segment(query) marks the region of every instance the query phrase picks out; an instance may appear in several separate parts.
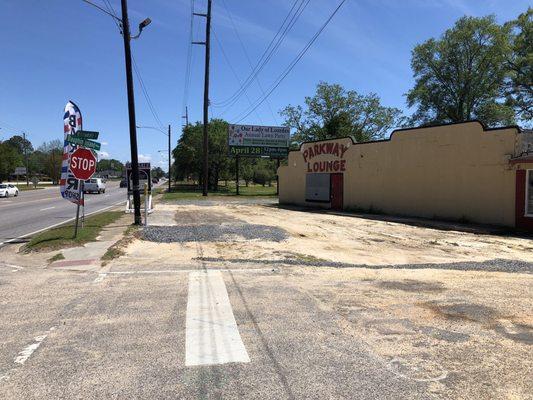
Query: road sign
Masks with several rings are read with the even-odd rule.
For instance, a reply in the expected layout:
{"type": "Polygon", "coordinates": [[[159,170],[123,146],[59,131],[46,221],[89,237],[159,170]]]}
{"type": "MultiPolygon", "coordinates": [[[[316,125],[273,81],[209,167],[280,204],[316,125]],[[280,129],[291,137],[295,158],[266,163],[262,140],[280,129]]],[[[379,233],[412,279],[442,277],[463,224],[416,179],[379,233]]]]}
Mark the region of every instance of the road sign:
{"type": "Polygon", "coordinates": [[[72,153],[70,161],[70,168],[73,174],[77,179],[84,180],[88,179],[95,173],[96,169],[96,159],[94,155],[90,150],[82,148],[78,148],[72,153]]]}
{"type": "Polygon", "coordinates": [[[71,135],[67,135],[66,141],[69,143],[94,150],[99,151],[101,147],[101,145],[99,142],[95,142],[91,140],[80,138],[76,136],[71,135]]]}
{"type": "Polygon", "coordinates": [[[26,173],[26,168],[24,167],[16,167],[15,170],[14,174],[17,175],[25,175],[26,173]]]}
{"type": "Polygon", "coordinates": [[[78,130],[75,134],[74,136],[78,138],[87,139],[94,139],[92,140],[98,139],[99,134],[100,133],[96,131],[92,131],[78,130]]]}
{"type": "MultiPolygon", "coordinates": [[[[139,173],[139,185],[141,190],[146,182],[148,190],[151,194],[152,185],[151,178],[151,163],[138,163],[139,173]]],[[[128,193],[129,195],[133,194],[132,172],[132,168],[131,163],[127,162],[126,165],[126,174],[128,193]]]]}

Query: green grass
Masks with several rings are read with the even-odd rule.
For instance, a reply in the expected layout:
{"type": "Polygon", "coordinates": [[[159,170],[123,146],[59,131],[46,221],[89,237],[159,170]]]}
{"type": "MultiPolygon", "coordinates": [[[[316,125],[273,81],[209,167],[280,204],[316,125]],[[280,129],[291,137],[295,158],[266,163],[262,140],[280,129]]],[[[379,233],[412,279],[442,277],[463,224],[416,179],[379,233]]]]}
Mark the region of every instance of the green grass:
{"type": "Polygon", "coordinates": [[[32,237],[30,241],[23,247],[22,251],[26,252],[37,251],[49,251],[82,245],[88,242],[95,241],[97,236],[99,235],[103,227],[116,221],[125,214],[121,211],[109,211],[85,218],[84,228],[81,228],[81,222],[78,231],[78,235],[74,239],[74,221],[69,223],[43,232],[32,237]]]}
{"type": "Polygon", "coordinates": [[[65,259],[64,255],[61,253],[59,253],[55,255],[47,260],[49,262],[47,263],[52,263],[56,261],[63,260],[65,259]]]}
{"type": "MultiPolygon", "coordinates": [[[[173,186],[172,192],[168,193],[166,188],[158,188],[156,192],[162,194],[162,201],[170,201],[182,199],[189,199],[193,198],[202,199],[206,199],[202,195],[202,190],[194,185],[187,185],[183,184],[173,186]]],[[[276,196],[276,186],[266,186],[250,184],[248,187],[244,186],[239,186],[239,196],[248,197],[259,197],[276,196]]],[[[229,182],[228,186],[220,185],[218,191],[209,191],[209,197],[224,196],[237,196],[235,182],[229,182]]]]}
{"type": "Polygon", "coordinates": [[[134,225],[130,225],[124,233],[123,237],[117,242],[112,246],[108,248],[106,252],[101,258],[104,263],[101,265],[105,265],[110,261],[119,257],[125,254],[124,249],[135,237],[135,232],[138,232],[138,227],[134,225]]]}
{"type": "Polygon", "coordinates": [[[23,191],[36,190],[43,189],[46,187],[52,187],[52,185],[46,186],[40,186],[34,187],[33,185],[27,186],[24,184],[22,184],[19,186],[16,187],[20,190],[18,191],[23,191]]]}

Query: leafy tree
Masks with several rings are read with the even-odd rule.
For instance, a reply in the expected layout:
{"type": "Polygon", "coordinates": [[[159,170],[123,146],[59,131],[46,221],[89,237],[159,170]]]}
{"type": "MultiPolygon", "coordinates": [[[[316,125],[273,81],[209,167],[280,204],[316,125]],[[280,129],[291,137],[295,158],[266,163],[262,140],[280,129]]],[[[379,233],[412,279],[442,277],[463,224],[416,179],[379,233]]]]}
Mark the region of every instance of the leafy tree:
{"type": "MultiPolygon", "coordinates": [[[[190,124],[185,127],[176,147],[173,151],[175,169],[174,170],[176,180],[193,179],[197,178],[201,185],[203,177],[203,125],[198,122],[195,124],[190,124]]],[[[210,190],[218,190],[218,181],[225,174],[222,172],[229,168],[230,160],[228,153],[227,138],[228,122],[218,119],[214,119],[209,122],[208,128],[209,150],[208,185],[210,190]]]]}
{"type": "Polygon", "coordinates": [[[410,123],[432,124],[436,123],[459,122],[477,118],[489,125],[510,124],[514,122],[513,112],[510,106],[501,101],[501,91],[507,71],[505,62],[511,56],[510,37],[510,28],[496,24],[494,16],[479,18],[465,16],[457,21],[453,28],[449,29],[438,39],[430,39],[414,48],[411,63],[416,85],[406,94],[409,107],[417,106],[417,110],[410,119],[410,123]]]}
{"type": "Polygon", "coordinates": [[[24,153],[25,148],[28,153],[29,153],[34,151],[33,147],[30,141],[26,139],[22,138],[24,137],[19,135],[14,135],[9,139],[4,143],[6,143],[10,145],[14,148],[16,149],[17,153],[21,154],[25,154],[24,153]]]}
{"type": "Polygon", "coordinates": [[[22,161],[22,157],[12,145],[10,145],[8,141],[0,142],[0,182],[8,179],[10,174],[14,173],[16,167],[21,165],[22,161]]]}
{"type": "Polygon", "coordinates": [[[389,129],[399,122],[401,111],[395,108],[382,106],[379,96],[373,93],[366,95],[359,94],[355,91],[344,89],[340,84],[329,84],[321,81],[317,86],[315,95],[311,97],[305,97],[305,103],[306,107],[289,105],[279,113],[285,117],[285,125],[295,129],[293,140],[299,142],[350,136],[356,141],[360,142],[374,140],[383,138],[389,129]]]}
{"type": "Polygon", "coordinates": [[[513,107],[518,118],[530,126],[533,119],[533,8],[529,8],[526,12],[518,16],[516,20],[511,21],[506,24],[511,33],[511,52],[507,61],[508,76],[505,81],[504,92],[507,98],[509,105],[513,107]]]}
{"type": "Polygon", "coordinates": [[[114,171],[118,173],[122,173],[124,170],[124,164],[120,161],[116,159],[102,159],[98,161],[97,166],[97,172],[109,170],[114,171]]]}
{"type": "Polygon", "coordinates": [[[163,177],[165,174],[161,167],[156,167],[152,169],[151,174],[152,177],[159,178],[163,177]]]}
{"type": "MultiPolygon", "coordinates": [[[[40,162],[41,166],[39,172],[51,178],[52,182],[57,184],[59,181],[61,173],[61,169],[63,148],[63,144],[61,140],[57,139],[49,142],[45,142],[38,148],[38,152],[42,154],[40,162]]],[[[34,173],[37,171],[33,170],[32,172],[34,173]]]]}

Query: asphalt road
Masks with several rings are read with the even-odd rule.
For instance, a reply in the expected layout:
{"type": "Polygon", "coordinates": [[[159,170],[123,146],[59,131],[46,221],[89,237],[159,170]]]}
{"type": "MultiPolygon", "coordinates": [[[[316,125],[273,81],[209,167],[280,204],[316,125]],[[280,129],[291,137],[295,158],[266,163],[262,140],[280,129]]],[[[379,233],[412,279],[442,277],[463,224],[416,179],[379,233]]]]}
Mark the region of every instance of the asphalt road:
{"type": "MultiPolygon", "coordinates": [[[[5,245],[5,243],[19,238],[23,238],[36,232],[61,223],[73,218],[76,213],[76,205],[62,198],[57,187],[38,190],[21,191],[18,197],[0,198],[0,246],[5,245]]],[[[118,187],[118,182],[109,181],[106,185],[106,194],[86,194],[86,201],[85,214],[92,213],[126,201],[126,189],[118,187]]]]}

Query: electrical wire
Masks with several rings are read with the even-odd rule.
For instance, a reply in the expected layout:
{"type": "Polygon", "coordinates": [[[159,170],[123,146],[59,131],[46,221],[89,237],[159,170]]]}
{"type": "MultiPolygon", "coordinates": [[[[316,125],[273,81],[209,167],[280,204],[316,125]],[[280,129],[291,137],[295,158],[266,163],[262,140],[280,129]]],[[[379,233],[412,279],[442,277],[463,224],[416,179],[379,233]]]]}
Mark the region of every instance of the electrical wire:
{"type": "Polygon", "coordinates": [[[190,0],[190,21],[187,51],[187,58],[185,72],[184,90],[183,94],[182,109],[182,115],[184,115],[188,101],[189,92],[191,77],[191,68],[193,52],[192,51],[193,32],[194,26],[194,19],[193,15],[194,9],[194,0],[190,0]]]}
{"type": "MultiPolygon", "coordinates": [[[[253,71],[253,66],[250,57],[241,37],[238,31],[232,15],[227,5],[226,0],[222,0],[223,7],[224,7],[229,19],[232,26],[234,32],[240,44],[240,46],[246,58],[251,71],[253,71]]],[[[266,102],[270,112],[276,124],[278,124],[278,120],[275,114],[269,101],[267,100],[266,102]]],[[[262,95],[265,95],[265,91],[258,77],[257,76],[256,82],[260,90],[262,95]]]]}
{"type": "Polygon", "coordinates": [[[219,102],[213,102],[213,106],[218,107],[224,107],[228,105],[231,107],[253,81],[270,60],[285,38],[287,34],[294,25],[301,14],[310,1],[311,0],[296,0],[289,11],[277,32],[276,33],[251,72],[245,80],[242,86],[228,98],[219,102]],[[297,5],[296,11],[293,11],[297,5]]]}
{"type": "Polygon", "coordinates": [[[246,118],[258,107],[264,102],[281,83],[285,78],[292,70],[305,54],[333,18],[342,6],[347,0],[342,0],[339,4],[320,28],[313,36],[300,52],[293,60],[280,76],[276,79],[266,95],[259,98],[255,101],[255,106],[247,109],[241,114],[236,119],[238,120],[234,123],[238,123],[246,118]]]}
{"type": "Polygon", "coordinates": [[[164,130],[164,127],[154,106],[150,97],[147,89],[142,77],[134,56],[132,53],[133,68],[141,87],[142,92],[146,100],[149,107],[151,113],[154,118],[160,129],[164,130]]]}
{"type": "MultiPolygon", "coordinates": [[[[224,49],[221,42],[216,34],[215,30],[213,29],[212,28],[213,36],[214,36],[217,43],[218,44],[223,55],[234,76],[239,84],[243,84],[242,83],[235,70],[231,63],[231,62],[224,49]]],[[[252,102],[247,93],[245,93],[246,99],[247,99],[250,106],[252,106],[252,102]]],[[[261,118],[256,111],[256,116],[260,122],[262,124],[264,123],[263,122],[261,118]]]]}

